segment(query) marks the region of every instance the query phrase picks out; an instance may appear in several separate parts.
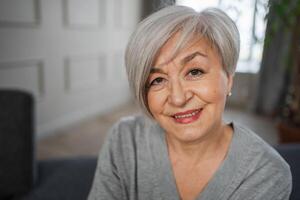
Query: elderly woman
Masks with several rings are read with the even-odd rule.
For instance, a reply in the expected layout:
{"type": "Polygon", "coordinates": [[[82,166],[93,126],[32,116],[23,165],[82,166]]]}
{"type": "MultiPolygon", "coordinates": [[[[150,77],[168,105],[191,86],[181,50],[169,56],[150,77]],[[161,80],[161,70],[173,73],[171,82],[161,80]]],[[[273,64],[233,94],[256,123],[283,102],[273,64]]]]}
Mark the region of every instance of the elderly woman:
{"type": "Polygon", "coordinates": [[[116,199],[138,199],[142,200],[155,199],[173,200],[180,199],[188,200],[193,199],[209,200],[232,199],[238,200],[253,199],[261,200],[288,199],[291,191],[291,174],[288,164],[266,143],[250,130],[235,123],[226,124],[222,120],[226,99],[231,93],[233,78],[239,53],[239,33],[233,21],[223,11],[216,9],[207,9],[199,13],[190,8],[179,6],[171,6],[163,9],[153,14],[140,23],[130,39],[126,52],[126,65],[129,82],[137,100],[146,116],[134,116],[125,118],[119,121],[111,130],[100,154],[93,185],[89,196],[90,200],[101,199],[105,200],[116,199]]]}

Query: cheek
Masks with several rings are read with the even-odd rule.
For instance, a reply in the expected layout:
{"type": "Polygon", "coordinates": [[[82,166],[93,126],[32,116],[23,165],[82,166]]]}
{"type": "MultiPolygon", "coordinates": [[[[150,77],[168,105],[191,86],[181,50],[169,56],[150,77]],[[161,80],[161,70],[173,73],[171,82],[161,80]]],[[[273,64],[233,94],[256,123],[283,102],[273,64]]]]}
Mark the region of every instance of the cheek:
{"type": "Polygon", "coordinates": [[[204,101],[212,103],[216,103],[220,101],[222,102],[225,101],[226,97],[226,82],[224,79],[220,78],[216,78],[210,80],[205,83],[202,83],[202,85],[196,89],[199,95],[204,101]]]}
{"type": "Polygon", "coordinates": [[[147,95],[147,99],[149,108],[152,114],[155,115],[155,113],[160,112],[160,111],[163,107],[165,100],[165,95],[161,92],[153,92],[149,91],[147,95]]]}

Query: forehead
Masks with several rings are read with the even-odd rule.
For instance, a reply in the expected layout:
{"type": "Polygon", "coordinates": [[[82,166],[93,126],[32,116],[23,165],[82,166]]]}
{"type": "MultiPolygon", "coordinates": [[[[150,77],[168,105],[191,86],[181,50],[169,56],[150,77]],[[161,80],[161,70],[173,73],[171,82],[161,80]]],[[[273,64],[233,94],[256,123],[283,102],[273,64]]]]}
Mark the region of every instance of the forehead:
{"type": "Polygon", "coordinates": [[[186,41],[181,37],[180,33],[176,33],[161,47],[154,61],[154,65],[152,66],[158,67],[158,66],[166,64],[171,61],[175,59],[182,59],[189,54],[193,52],[198,51],[203,54],[207,55],[212,54],[217,54],[218,57],[218,55],[213,46],[206,38],[199,36],[190,36],[192,37],[186,39],[186,41]]]}

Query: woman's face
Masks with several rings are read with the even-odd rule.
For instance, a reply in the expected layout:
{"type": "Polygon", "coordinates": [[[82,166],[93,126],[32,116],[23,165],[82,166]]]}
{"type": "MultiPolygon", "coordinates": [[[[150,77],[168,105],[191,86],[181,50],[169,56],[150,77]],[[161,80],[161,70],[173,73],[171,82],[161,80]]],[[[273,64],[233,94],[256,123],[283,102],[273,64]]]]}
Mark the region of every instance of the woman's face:
{"type": "Polygon", "coordinates": [[[204,137],[220,129],[222,125],[222,115],[225,106],[226,96],[230,92],[233,78],[232,75],[227,75],[223,69],[221,60],[217,52],[205,39],[201,39],[190,42],[186,46],[175,58],[171,60],[172,53],[180,34],[176,34],[163,46],[155,62],[148,79],[148,90],[147,97],[149,109],[153,116],[167,133],[169,137],[171,137],[183,142],[192,142],[200,140],[204,137]]]}

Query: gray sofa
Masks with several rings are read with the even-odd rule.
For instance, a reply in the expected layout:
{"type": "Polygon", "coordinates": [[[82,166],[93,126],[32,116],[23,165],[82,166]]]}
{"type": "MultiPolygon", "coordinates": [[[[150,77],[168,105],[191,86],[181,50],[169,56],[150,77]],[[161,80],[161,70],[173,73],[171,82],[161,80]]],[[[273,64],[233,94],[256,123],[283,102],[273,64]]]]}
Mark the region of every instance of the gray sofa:
{"type": "MultiPolygon", "coordinates": [[[[96,157],[82,157],[66,159],[46,160],[38,161],[35,159],[34,142],[34,132],[33,128],[34,120],[33,114],[34,106],[33,97],[26,92],[14,90],[0,90],[0,199],[7,200],[83,200],[87,198],[92,182],[96,165],[96,157]]],[[[300,200],[300,144],[291,144],[289,145],[280,145],[276,147],[279,152],[286,160],[290,164],[293,176],[293,188],[291,200],[300,200]]]]}
{"type": "Polygon", "coordinates": [[[39,161],[37,164],[38,174],[36,184],[26,193],[15,197],[14,199],[23,200],[84,200],[87,198],[92,182],[96,165],[96,157],[79,157],[81,158],[76,158],[53,160],[49,160],[39,161]]]}

